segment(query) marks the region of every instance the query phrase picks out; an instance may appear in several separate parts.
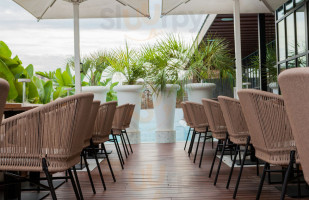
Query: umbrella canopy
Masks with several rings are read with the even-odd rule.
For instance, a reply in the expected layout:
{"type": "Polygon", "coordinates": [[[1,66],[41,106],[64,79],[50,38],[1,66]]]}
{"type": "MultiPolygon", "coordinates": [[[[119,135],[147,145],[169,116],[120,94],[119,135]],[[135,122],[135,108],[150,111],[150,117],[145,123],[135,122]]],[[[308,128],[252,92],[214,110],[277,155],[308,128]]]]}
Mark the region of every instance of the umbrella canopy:
{"type": "MultiPolygon", "coordinates": [[[[197,14],[234,14],[234,0],[162,0],[162,10],[161,15],[176,15],[197,14]]],[[[273,12],[280,6],[286,2],[286,0],[239,0],[240,13],[269,13],[273,12]]]]}
{"type": "Polygon", "coordinates": [[[80,46],[79,23],[79,18],[111,18],[134,17],[150,17],[149,12],[149,0],[12,0],[29,12],[35,17],[39,20],[44,19],[67,19],[74,18],[74,37],[75,71],[75,89],[76,93],[81,92],[80,67],[80,46]]]}
{"type": "Polygon", "coordinates": [[[242,68],[241,45],[240,22],[240,13],[272,13],[280,6],[286,2],[286,0],[162,0],[162,8],[161,15],[179,15],[202,14],[234,14],[234,27],[235,49],[236,78],[236,90],[234,95],[237,99],[237,91],[242,89],[242,68]]]}

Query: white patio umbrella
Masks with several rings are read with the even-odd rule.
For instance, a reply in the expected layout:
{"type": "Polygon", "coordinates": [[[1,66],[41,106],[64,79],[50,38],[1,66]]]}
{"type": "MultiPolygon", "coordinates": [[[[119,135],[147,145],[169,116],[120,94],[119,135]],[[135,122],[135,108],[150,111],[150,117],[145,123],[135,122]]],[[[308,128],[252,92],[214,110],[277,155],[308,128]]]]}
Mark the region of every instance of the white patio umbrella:
{"type": "Polygon", "coordinates": [[[234,14],[234,33],[235,41],[236,75],[236,87],[237,91],[242,89],[242,73],[241,50],[240,17],[240,13],[272,13],[280,6],[286,2],[286,0],[162,0],[162,6],[161,15],[179,15],[202,14],[234,14]]]}
{"type": "Polygon", "coordinates": [[[75,69],[75,89],[76,93],[80,93],[81,91],[80,62],[80,45],[79,22],[79,18],[111,18],[134,17],[150,17],[149,12],[149,0],[13,0],[39,20],[44,19],[70,19],[74,18],[74,41],[75,69]]]}

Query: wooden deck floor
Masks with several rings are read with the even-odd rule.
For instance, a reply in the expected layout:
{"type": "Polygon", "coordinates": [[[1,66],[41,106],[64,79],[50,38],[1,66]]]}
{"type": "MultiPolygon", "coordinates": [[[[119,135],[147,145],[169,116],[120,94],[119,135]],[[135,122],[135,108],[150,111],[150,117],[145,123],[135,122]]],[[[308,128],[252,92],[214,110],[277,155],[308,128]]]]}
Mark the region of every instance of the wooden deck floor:
{"type": "MultiPolygon", "coordinates": [[[[125,170],[121,169],[119,161],[114,152],[111,157],[112,163],[117,182],[113,182],[105,160],[101,164],[108,191],[103,191],[102,185],[96,168],[92,172],[97,192],[96,196],[93,194],[90,185],[86,172],[78,172],[82,187],[84,198],[93,200],[98,199],[180,199],[232,199],[238,168],[236,168],[229,191],[225,188],[228,175],[230,169],[227,165],[223,164],[221,170],[217,186],[213,185],[214,175],[212,178],[208,178],[211,161],[214,150],[211,150],[209,143],[205,152],[202,168],[198,168],[198,164],[192,164],[193,155],[190,159],[183,149],[184,143],[177,143],[173,144],[145,144],[133,145],[134,153],[129,156],[125,161],[125,170]]],[[[255,168],[245,168],[239,189],[237,199],[255,199],[255,197],[260,178],[256,176],[255,168]]],[[[260,199],[280,199],[280,192],[275,187],[275,185],[270,185],[265,182],[262,194],[260,199]]],[[[56,190],[58,199],[74,199],[75,197],[69,181],[56,190]]],[[[107,145],[107,148],[114,150],[112,145],[107,145]]]]}

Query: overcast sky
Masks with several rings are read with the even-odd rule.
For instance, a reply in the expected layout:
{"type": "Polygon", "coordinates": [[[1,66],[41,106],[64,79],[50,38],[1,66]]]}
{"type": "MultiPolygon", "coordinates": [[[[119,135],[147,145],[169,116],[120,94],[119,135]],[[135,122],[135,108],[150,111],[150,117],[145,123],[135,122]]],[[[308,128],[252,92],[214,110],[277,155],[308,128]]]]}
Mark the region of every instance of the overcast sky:
{"type": "MultiPolygon", "coordinates": [[[[29,64],[33,64],[36,71],[45,71],[54,70],[60,67],[64,68],[66,59],[74,54],[73,25],[73,20],[42,20],[39,22],[30,14],[11,0],[0,0],[0,41],[7,43],[14,55],[18,55],[23,62],[25,67],[29,64]]],[[[160,19],[161,4],[161,0],[150,0],[150,8],[151,20],[145,18],[123,19],[81,19],[80,24],[81,36],[81,54],[84,55],[104,49],[110,49],[123,47],[126,40],[131,47],[139,48],[143,43],[152,43],[159,37],[167,33],[177,33],[181,35],[185,41],[191,42],[196,36],[201,26],[205,19],[206,15],[170,16],[166,16],[160,19]]]]}

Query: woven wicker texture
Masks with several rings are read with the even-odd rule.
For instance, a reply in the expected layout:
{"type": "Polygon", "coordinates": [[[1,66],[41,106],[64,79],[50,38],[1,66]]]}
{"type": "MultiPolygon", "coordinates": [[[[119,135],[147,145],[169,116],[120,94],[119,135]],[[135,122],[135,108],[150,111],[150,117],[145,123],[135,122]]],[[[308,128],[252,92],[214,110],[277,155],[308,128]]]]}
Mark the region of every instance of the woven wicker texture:
{"type": "Polygon", "coordinates": [[[130,125],[133,115],[135,107],[135,105],[133,104],[129,104],[127,110],[127,112],[125,122],[123,129],[123,130],[130,127],[130,125]]]}
{"type": "Polygon", "coordinates": [[[118,135],[122,133],[120,132],[125,129],[124,127],[126,120],[128,117],[130,110],[130,104],[124,104],[122,105],[117,107],[116,110],[114,117],[112,128],[113,132],[114,135],[118,135]]]}
{"type": "Polygon", "coordinates": [[[9,85],[7,81],[3,79],[0,78],[0,125],[3,118],[4,106],[5,108],[6,100],[8,95],[9,89],[9,85]]]}
{"type": "Polygon", "coordinates": [[[110,102],[104,103],[100,105],[98,113],[96,118],[95,123],[92,139],[93,139],[93,143],[97,145],[105,142],[109,140],[109,136],[111,133],[112,125],[114,117],[117,104],[117,102],[115,101],[110,102]]]}
{"type": "Polygon", "coordinates": [[[208,125],[208,121],[207,118],[203,105],[198,103],[192,102],[187,101],[185,104],[188,114],[192,120],[192,125],[196,132],[205,132],[208,125]]]}
{"type": "Polygon", "coordinates": [[[202,101],[204,108],[208,121],[210,129],[214,138],[222,140],[225,140],[226,136],[227,130],[224,118],[221,110],[220,103],[216,101],[208,99],[202,99],[202,101]]]}
{"type": "Polygon", "coordinates": [[[188,112],[188,110],[185,102],[182,102],[181,105],[183,111],[184,117],[185,122],[186,120],[187,125],[191,127],[192,129],[193,125],[192,120],[189,115],[188,112]]]}
{"type": "Polygon", "coordinates": [[[284,102],[281,96],[266,92],[250,89],[238,91],[238,93],[243,112],[249,129],[249,133],[251,137],[252,143],[255,148],[257,157],[271,164],[284,165],[288,165],[290,160],[290,151],[296,150],[295,144],[289,121],[286,114],[284,102]]]}
{"type": "Polygon", "coordinates": [[[228,131],[230,140],[234,143],[240,145],[245,145],[247,142],[247,137],[249,136],[248,129],[242,110],[239,100],[232,98],[223,96],[219,96],[218,98],[228,131]]]}
{"type": "Polygon", "coordinates": [[[93,99],[93,94],[89,94],[85,93],[71,96],[48,104],[14,116],[2,121],[1,129],[0,152],[0,170],[19,171],[42,171],[42,158],[46,157],[50,172],[58,172],[65,171],[79,162],[79,156],[83,147],[86,130],[84,123],[87,119],[90,112],[93,99]]]}
{"type": "Polygon", "coordinates": [[[87,123],[86,133],[86,137],[84,141],[84,148],[90,146],[90,141],[92,137],[94,129],[96,119],[97,115],[100,105],[100,101],[93,101],[91,109],[91,112],[88,118],[87,123]]]}
{"type": "Polygon", "coordinates": [[[305,179],[309,184],[309,159],[308,155],[309,149],[309,134],[308,136],[309,124],[309,87],[308,83],[309,81],[309,68],[297,68],[295,69],[290,69],[280,73],[279,78],[279,82],[282,94],[286,105],[286,109],[288,117],[290,121],[291,126],[293,135],[295,139],[296,146],[299,154],[300,160],[304,174],[305,179]]]}

